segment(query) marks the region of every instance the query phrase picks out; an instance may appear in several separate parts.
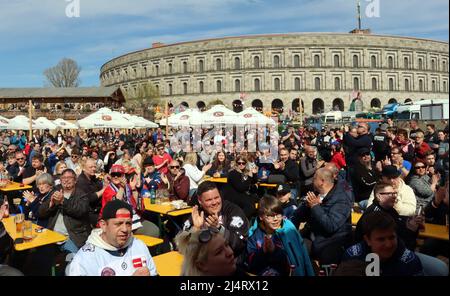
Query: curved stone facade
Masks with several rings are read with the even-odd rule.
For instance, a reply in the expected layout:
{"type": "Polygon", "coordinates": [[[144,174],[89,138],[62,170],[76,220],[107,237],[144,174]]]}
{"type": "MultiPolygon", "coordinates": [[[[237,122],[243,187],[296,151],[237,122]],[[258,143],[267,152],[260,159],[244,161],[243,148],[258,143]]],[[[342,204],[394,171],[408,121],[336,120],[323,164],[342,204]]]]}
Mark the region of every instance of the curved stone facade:
{"type": "Polygon", "coordinates": [[[348,110],[352,91],[360,90],[365,108],[378,107],[393,101],[448,98],[449,64],[448,43],[423,39],[365,34],[304,33],[291,34],[247,36],[213,39],[179,43],[170,45],[156,44],[152,48],[130,53],[116,58],[102,65],[100,77],[102,86],[116,85],[122,87],[123,91],[133,94],[140,84],[150,82],[155,85],[163,98],[168,97],[173,104],[185,102],[191,107],[219,99],[231,108],[242,99],[244,107],[262,105],[265,111],[282,106],[284,112],[297,111],[298,99],[302,100],[305,113],[309,114],[327,111],[337,108],[348,110]]]}

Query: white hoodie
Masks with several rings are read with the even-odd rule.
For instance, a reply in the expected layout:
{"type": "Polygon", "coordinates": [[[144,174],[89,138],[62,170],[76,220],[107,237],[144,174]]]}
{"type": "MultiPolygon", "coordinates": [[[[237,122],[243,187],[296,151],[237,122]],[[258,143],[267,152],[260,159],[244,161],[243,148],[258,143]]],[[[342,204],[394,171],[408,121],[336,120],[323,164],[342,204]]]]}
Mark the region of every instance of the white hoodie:
{"type": "Polygon", "coordinates": [[[131,235],[124,247],[120,250],[104,241],[101,237],[102,229],[98,228],[93,230],[88,238],[86,243],[76,254],[69,267],[67,276],[110,276],[114,275],[121,276],[130,276],[135,272],[137,268],[146,266],[150,271],[150,275],[157,275],[156,267],[146,245],[141,241],[135,238],[131,235]],[[126,253],[120,253],[122,249],[126,253]]]}

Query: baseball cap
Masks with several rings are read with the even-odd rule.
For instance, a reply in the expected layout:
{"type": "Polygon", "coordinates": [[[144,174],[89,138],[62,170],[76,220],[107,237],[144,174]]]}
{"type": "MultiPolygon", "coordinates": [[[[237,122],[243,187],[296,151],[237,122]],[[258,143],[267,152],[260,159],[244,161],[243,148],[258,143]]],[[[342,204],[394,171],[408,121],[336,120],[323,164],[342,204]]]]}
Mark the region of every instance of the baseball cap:
{"type": "Polygon", "coordinates": [[[357,152],[358,156],[361,156],[365,154],[370,153],[370,149],[365,147],[358,149],[357,152]]]}
{"type": "Polygon", "coordinates": [[[121,165],[115,164],[111,167],[110,172],[111,173],[119,173],[124,174],[125,172],[125,170],[123,166],[121,165]]]}
{"type": "MultiPolygon", "coordinates": [[[[120,218],[118,217],[117,216],[117,211],[121,209],[125,209],[129,211],[129,218],[132,219],[132,210],[131,206],[127,203],[121,200],[116,199],[111,201],[110,201],[104,206],[101,219],[106,220],[116,218],[120,218]]],[[[121,216],[119,217],[124,217],[127,215],[121,214],[125,216],[121,216]]]]}
{"type": "Polygon", "coordinates": [[[382,170],[382,176],[388,177],[392,177],[396,178],[400,176],[400,174],[401,174],[397,168],[397,167],[390,165],[386,166],[384,166],[382,170]]]}
{"type": "Polygon", "coordinates": [[[290,192],[291,190],[290,186],[287,184],[280,184],[277,188],[277,195],[284,195],[290,192]]]}
{"type": "Polygon", "coordinates": [[[143,167],[150,166],[154,166],[154,163],[151,157],[146,157],[143,162],[143,167]]]}

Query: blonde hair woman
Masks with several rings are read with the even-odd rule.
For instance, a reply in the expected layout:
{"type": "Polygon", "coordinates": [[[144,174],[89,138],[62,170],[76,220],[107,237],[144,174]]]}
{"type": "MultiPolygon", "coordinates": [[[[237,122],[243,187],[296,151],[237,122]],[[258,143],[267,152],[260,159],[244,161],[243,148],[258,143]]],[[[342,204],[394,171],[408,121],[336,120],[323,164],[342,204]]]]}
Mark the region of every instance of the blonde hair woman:
{"type": "Polygon", "coordinates": [[[194,152],[188,152],[185,157],[183,168],[185,171],[185,175],[189,178],[190,182],[189,198],[190,197],[191,198],[195,193],[197,191],[198,185],[204,176],[207,171],[211,168],[212,164],[210,163],[206,165],[201,169],[203,170],[198,169],[197,165],[197,154],[194,152]]]}
{"type": "Polygon", "coordinates": [[[178,234],[175,239],[179,251],[184,257],[182,267],[181,276],[227,276],[236,275],[236,273],[241,271],[236,269],[236,259],[232,250],[223,237],[216,228],[209,228],[198,231],[183,231],[178,234]]]}

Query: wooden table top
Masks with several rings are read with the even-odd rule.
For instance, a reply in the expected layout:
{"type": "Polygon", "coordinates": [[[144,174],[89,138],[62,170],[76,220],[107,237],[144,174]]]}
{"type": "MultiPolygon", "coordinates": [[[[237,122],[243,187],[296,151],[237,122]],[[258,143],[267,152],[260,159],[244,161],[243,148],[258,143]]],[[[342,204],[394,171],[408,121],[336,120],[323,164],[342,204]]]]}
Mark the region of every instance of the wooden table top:
{"type": "Polygon", "coordinates": [[[4,187],[0,187],[0,191],[9,192],[19,190],[25,190],[32,189],[32,186],[28,185],[25,185],[21,186],[21,183],[14,182],[10,182],[7,186],[4,187]]]}
{"type": "Polygon", "coordinates": [[[146,235],[144,235],[134,234],[133,236],[137,239],[141,240],[142,241],[149,247],[157,246],[158,245],[163,243],[163,240],[159,238],[154,237],[146,235]]]}
{"type": "MultiPolygon", "coordinates": [[[[41,233],[36,232],[36,230],[39,226],[33,223],[33,232],[34,238],[29,242],[24,242],[19,244],[15,244],[15,250],[20,251],[26,250],[46,245],[66,241],[67,237],[57,232],[44,228],[41,233]]],[[[16,232],[16,228],[14,220],[14,215],[9,217],[2,220],[6,230],[9,234],[13,240],[19,237],[16,232]]]]}
{"type": "MultiPolygon", "coordinates": [[[[419,237],[428,238],[432,238],[444,240],[449,241],[449,233],[448,228],[444,225],[440,225],[428,223],[425,223],[425,230],[419,232],[419,237]]],[[[362,215],[362,213],[360,213],[352,212],[352,225],[356,225],[362,215]]]]}
{"type": "MultiPolygon", "coordinates": [[[[205,181],[209,181],[217,183],[228,183],[227,178],[220,178],[208,177],[210,178],[205,178],[205,181]]],[[[273,188],[277,187],[278,184],[261,183],[257,183],[258,186],[264,187],[273,188]]]]}
{"type": "Polygon", "coordinates": [[[154,262],[156,266],[157,271],[160,276],[180,276],[182,267],[183,259],[183,255],[176,251],[173,251],[166,253],[153,257],[154,262]]]}
{"type": "Polygon", "coordinates": [[[144,198],[144,204],[145,210],[165,215],[175,216],[179,216],[187,214],[190,214],[192,211],[192,207],[190,207],[182,209],[176,210],[172,205],[168,204],[151,204],[149,198],[144,198]]]}

